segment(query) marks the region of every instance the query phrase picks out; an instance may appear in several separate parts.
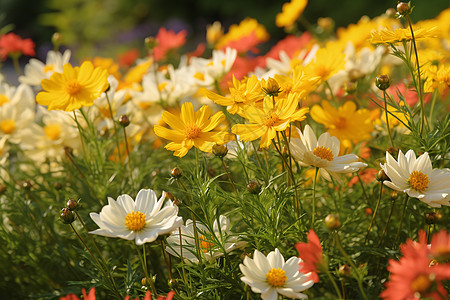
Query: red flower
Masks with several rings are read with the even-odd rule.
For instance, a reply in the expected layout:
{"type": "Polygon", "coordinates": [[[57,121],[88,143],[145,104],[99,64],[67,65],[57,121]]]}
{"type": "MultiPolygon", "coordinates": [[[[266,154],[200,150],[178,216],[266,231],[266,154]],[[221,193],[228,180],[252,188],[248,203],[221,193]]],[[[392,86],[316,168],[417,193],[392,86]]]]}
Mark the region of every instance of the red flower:
{"type": "MultiPolygon", "coordinates": [[[[86,291],[83,287],[82,290],[83,300],[96,300],[95,291],[95,287],[92,287],[89,292],[89,294],[86,294],[86,291]]],[[[80,300],[80,298],[74,294],[70,294],[62,297],[60,297],[60,300],[80,300]]]]}
{"type": "MultiPolygon", "coordinates": [[[[359,174],[363,182],[367,184],[371,183],[375,178],[376,173],[377,175],[378,170],[373,168],[367,168],[363,170],[362,169],[359,174]]],[[[353,187],[353,185],[357,183],[359,180],[358,176],[354,176],[349,182],[348,185],[349,187],[353,187]]]]}
{"type": "Polygon", "coordinates": [[[123,66],[127,68],[131,67],[135,62],[138,57],[139,59],[140,54],[138,49],[133,48],[119,55],[118,54],[118,59],[117,59],[120,66],[123,66]]]}
{"type": "Polygon", "coordinates": [[[299,253],[299,256],[302,260],[299,265],[299,271],[302,273],[307,273],[311,272],[311,278],[316,284],[319,280],[317,273],[319,272],[318,268],[322,262],[322,248],[318,237],[312,228],[307,235],[308,243],[300,243],[294,244],[299,253]]]}
{"type": "Polygon", "coordinates": [[[154,50],[154,60],[158,61],[166,58],[166,54],[171,50],[176,49],[182,46],[186,43],[186,39],[187,31],[183,30],[177,33],[171,30],[167,31],[166,29],[162,27],[157,34],[156,39],[158,43],[154,50]]]}
{"type": "Polygon", "coordinates": [[[7,56],[20,56],[21,54],[33,56],[35,55],[35,45],[32,40],[28,38],[26,39],[22,39],[17,35],[13,33],[9,33],[1,36],[0,39],[0,57],[2,60],[6,60],[7,56]]]}
{"type": "MultiPolygon", "coordinates": [[[[158,295],[157,298],[157,300],[172,300],[175,294],[175,292],[174,291],[170,291],[167,295],[167,296],[158,295]]],[[[150,291],[147,291],[145,295],[145,299],[144,297],[143,300],[152,300],[150,291]]],[[[129,296],[127,295],[124,300],[129,300],[129,296]]],[[[134,300],[139,300],[139,298],[135,298],[134,300]]]]}
{"type": "MultiPolygon", "coordinates": [[[[431,251],[428,247],[426,241],[425,233],[422,230],[419,234],[419,242],[408,240],[405,244],[401,245],[401,252],[405,255],[398,261],[391,259],[389,262],[388,271],[391,273],[390,280],[386,285],[386,289],[379,295],[384,299],[392,300],[403,299],[420,299],[424,298],[431,299],[442,299],[441,295],[446,297],[447,293],[441,281],[450,279],[450,268],[449,264],[433,264],[429,255],[431,251]]],[[[441,240],[442,236],[440,232],[439,237],[433,238],[437,244],[441,243],[436,241],[441,240]]]]}

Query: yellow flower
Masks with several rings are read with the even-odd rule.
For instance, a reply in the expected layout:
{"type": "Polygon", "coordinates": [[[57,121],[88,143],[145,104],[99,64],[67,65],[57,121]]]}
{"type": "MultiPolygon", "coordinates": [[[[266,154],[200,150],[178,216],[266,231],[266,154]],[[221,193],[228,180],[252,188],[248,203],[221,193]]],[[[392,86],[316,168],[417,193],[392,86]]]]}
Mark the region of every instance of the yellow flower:
{"type": "Polygon", "coordinates": [[[326,101],[322,101],[322,106],[317,105],[313,106],[310,113],[313,120],[323,125],[328,129],[327,132],[332,136],[336,136],[342,143],[345,139],[347,141],[343,144],[346,148],[350,148],[352,142],[355,144],[370,138],[370,134],[374,128],[371,113],[368,109],[360,109],[358,110],[354,102],[348,101],[338,108],[337,109],[333,107],[326,101]]]}
{"type": "Polygon", "coordinates": [[[255,34],[258,41],[263,42],[269,40],[269,35],[266,29],[263,25],[259,24],[256,19],[246,18],[238,25],[235,24],[231,25],[227,33],[218,40],[215,46],[216,49],[221,49],[227,45],[231,42],[241,40],[242,37],[249,36],[255,34]]]}
{"type": "Polygon", "coordinates": [[[112,58],[96,57],[95,56],[92,60],[94,67],[99,67],[103,68],[107,70],[109,74],[113,75],[118,81],[121,77],[121,75],[119,71],[119,64],[115,62],[112,58]]]}
{"type": "Polygon", "coordinates": [[[41,83],[44,90],[37,95],[36,100],[39,104],[48,106],[48,110],[57,110],[72,111],[83,106],[91,106],[98,97],[107,89],[108,85],[107,77],[109,72],[101,68],[94,68],[91,62],[87,61],[80,66],[74,68],[68,63],[63,66],[63,73],[53,73],[49,79],[43,79],[41,83]]]}
{"type": "Polygon", "coordinates": [[[223,106],[229,106],[228,111],[232,114],[238,114],[243,116],[243,111],[245,107],[255,102],[264,98],[264,93],[261,86],[260,82],[255,75],[241,81],[237,80],[233,75],[233,86],[229,90],[231,94],[227,97],[222,96],[210,91],[205,89],[203,90],[205,95],[216,103],[223,106]]]}
{"type": "Polygon", "coordinates": [[[194,112],[192,103],[187,102],[182,105],[181,114],[177,116],[167,111],[163,111],[162,120],[172,128],[172,130],[160,125],[154,125],[154,131],[157,136],[172,141],[164,147],[173,152],[175,156],[184,157],[193,146],[204,152],[211,152],[214,144],[219,143],[223,143],[228,132],[217,130],[217,127],[225,120],[225,116],[222,112],[218,112],[210,118],[211,112],[209,106],[205,105],[201,107],[198,111],[194,112]]]}
{"type": "Polygon", "coordinates": [[[206,39],[208,43],[208,44],[213,45],[223,36],[224,32],[223,28],[220,22],[219,21],[215,21],[212,25],[207,25],[206,39]]]}
{"type": "Polygon", "coordinates": [[[282,8],[282,12],[277,14],[276,19],[276,26],[279,27],[288,27],[293,25],[294,23],[299,17],[303,12],[308,2],[307,0],[291,0],[291,2],[285,3],[283,4],[282,8]]]}
{"type": "Polygon", "coordinates": [[[296,66],[298,67],[293,68],[292,77],[276,74],[274,77],[280,85],[280,97],[287,97],[291,94],[296,94],[299,99],[305,99],[309,93],[316,89],[321,82],[321,77],[317,76],[314,77],[309,74],[306,74],[301,66],[296,66]]]}
{"type": "Polygon", "coordinates": [[[345,56],[339,48],[330,45],[320,49],[316,52],[314,60],[307,65],[304,70],[306,74],[312,77],[320,77],[321,82],[325,82],[333,75],[345,68],[345,56]]]}
{"type": "Polygon", "coordinates": [[[279,98],[275,104],[275,106],[271,97],[265,97],[263,103],[263,108],[261,109],[254,106],[248,106],[244,112],[244,117],[250,121],[250,124],[238,124],[233,126],[232,131],[234,134],[239,135],[241,140],[248,141],[252,141],[261,137],[260,146],[264,148],[270,147],[272,139],[276,136],[276,132],[285,130],[292,121],[301,121],[306,118],[305,114],[309,112],[309,108],[305,108],[297,109],[298,105],[298,100],[293,93],[288,98],[279,98]]]}
{"type": "Polygon", "coordinates": [[[424,70],[425,77],[427,78],[424,85],[424,91],[428,93],[429,92],[433,92],[437,89],[442,96],[446,89],[450,87],[450,64],[441,64],[438,66],[429,64],[424,70]]]}
{"type": "MultiPolygon", "coordinates": [[[[393,31],[389,29],[384,28],[377,31],[372,32],[371,36],[369,41],[373,44],[378,44],[387,43],[392,44],[404,41],[412,40],[411,32],[409,28],[398,28],[393,31]]],[[[414,38],[417,40],[423,39],[434,38],[439,37],[439,32],[437,27],[433,27],[431,28],[414,28],[414,38]]]]}

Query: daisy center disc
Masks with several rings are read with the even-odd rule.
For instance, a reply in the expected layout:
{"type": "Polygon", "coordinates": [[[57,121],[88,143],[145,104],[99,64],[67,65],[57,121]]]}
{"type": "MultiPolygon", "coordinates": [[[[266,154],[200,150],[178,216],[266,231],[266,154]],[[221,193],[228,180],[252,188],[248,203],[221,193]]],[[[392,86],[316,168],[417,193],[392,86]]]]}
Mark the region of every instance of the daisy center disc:
{"type": "Polygon", "coordinates": [[[185,133],[186,138],[190,139],[194,139],[198,137],[201,131],[199,127],[195,124],[191,124],[191,125],[186,126],[185,133]]]}
{"type": "Polygon", "coordinates": [[[334,156],[332,152],[329,148],[324,146],[319,146],[321,147],[317,147],[313,150],[313,154],[316,156],[329,161],[333,161],[334,160],[334,156]]]}
{"type": "Polygon", "coordinates": [[[0,123],[0,130],[4,132],[2,133],[8,134],[12,133],[14,131],[15,127],[15,123],[14,121],[10,119],[5,119],[7,120],[2,120],[0,123]]]}
{"type": "Polygon", "coordinates": [[[275,125],[279,120],[279,118],[276,113],[272,111],[273,112],[271,112],[265,116],[263,121],[264,123],[267,127],[271,127],[275,125]]]}
{"type": "Polygon", "coordinates": [[[132,231],[139,231],[143,229],[145,225],[146,221],[146,215],[138,211],[137,212],[133,211],[132,212],[128,214],[125,218],[125,225],[132,231]]]}
{"type": "Polygon", "coordinates": [[[427,175],[419,171],[412,171],[408,180],[408,181],[411,187],[412,188],[417,191],[421,192],[425,190],[430,182],[430,181],[427,175]]]}
{"type": "Polygon", "coordinates": [[[76,94],[80,91],[82,87],[79,82],[75,79],[72,79],[66,83],[66,92],[72,96],[76,94]]]}
{"type": "Polygon", "coordinates": [[[266,278],[268,282],[271,286],[278,287],[279,287],[283,286],[287,279],[286,274],[285,276],[285,271],[279,268],[274,268],[270,269],[266,276],[266,278]]]}
{"type": "Polygon", "coordinates": [[[412,281],[411,286],[411,290],[418,293],[423,293],[427,292],[430,288],[432,284],[431,280],[430,280],[429,276],[422,274],[420,275],[412,281]]]}

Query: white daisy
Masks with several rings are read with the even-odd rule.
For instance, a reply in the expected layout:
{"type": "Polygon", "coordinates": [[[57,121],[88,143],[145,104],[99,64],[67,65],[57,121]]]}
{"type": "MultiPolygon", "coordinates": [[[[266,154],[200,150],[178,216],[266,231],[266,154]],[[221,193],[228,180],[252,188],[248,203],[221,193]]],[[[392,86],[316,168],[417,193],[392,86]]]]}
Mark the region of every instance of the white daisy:
{"type": "Polygon", "coordinates": [[[397,161],[386,151],[386,163],[380,166],[391,180],[389,181],[383,181],[385,185],[395,190],[405,192],[411,197],[417,198],[420,200],[433,207],[440,207],[444,205],[450,206],[450,169],[433,169],[428,153],[426,152],[417,158],[413,150],[409,150],[405,155],[399,150],[397,161]]]}
{"type": "Polygon", "coordinates": [[[311,273],[304,274],[299,272],[299,264],[302,260],[296,256],[292,257],[285,262],[284,258],[280,253],[278,249],[274,251],[270,252],[267,257],[257,250],[254,251],[253,259],[245,256],[244,263],[239,266],[244,276],[240,279],[250,286],[253,292],[261,294],[262,299],[268,299],[276,300],[279,294],[290,298],[299,299],[307,299],[307,296],[301,292],[311,287],[315,283],[310,278],[311,273]]]}
{"type": "MultiPolygon", "coordinates": [[[[215,219],[213,226],[214,235],[203,224],[196,222],[199,236],[200,244],[205,259],[210,262],[220,256],[224,255],[224,249],[227,253],[246,244],[246,241],[238,241],[238,237],[230,235],[230,220],[225,216],[221,215],[218,223],[215,219]]],[[[193,221],[189,219],[186,221],[186,225],[181,225],[179,230],[175,230],[167,239],[168,245],[165,250],[170,254],[175,256],[182,257],[194,263],[198,263],[198,259],[196,253],[194,228],[193,221]],[[180,229],[182,239],[180,247],[180,229]]]]}
{"type": "Polygon", "coordinates": [[[128,195],[125,194],[118,197],[116,202],[113,198],[108,198],[108,205],[104,206],[100,214],[94,213],[90,213],[91,218],[100,228],[89,233],[111,237],[118,237],[129,240],[135,240],[137,245],[142,245],[146,243],[154,241],[160,235],[170,233],[182,224],[182,218],[177,216],[178,212],[178,208],[172,201],[168,200],[162,208],[165,198],[165,191],[158,201],[154,191],[150,189],[141,189],[137,195],[135,201],[128,195]]]}
{"type": "Polygon", "coordinates": [[[290,144],[290,150],[293,157],[298,161],[301,166],[311,166],[320,168],[320,174],[327,180],[331,181],[330,175],[336,176],[337,173],[350,173],[358,171],[359,169],[368,165],[359,161],[358,155],[350,154],[339,156],[340,146],[339,140],[335,137],[331,137],[328,133],[324,133],[317,139],[313,131],[309,125],[305,125],[303,134],[297,127],[297,131],[301,138],[292,138],[290,144]]]}

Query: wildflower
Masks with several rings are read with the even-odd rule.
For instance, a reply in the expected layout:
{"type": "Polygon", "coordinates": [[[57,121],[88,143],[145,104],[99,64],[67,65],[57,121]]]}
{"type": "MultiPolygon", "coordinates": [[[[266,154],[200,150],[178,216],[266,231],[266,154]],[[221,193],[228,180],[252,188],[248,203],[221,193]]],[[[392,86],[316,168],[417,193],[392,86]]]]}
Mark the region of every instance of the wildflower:
{"type": "Polygon", "coordinates": [[[332,76],[345,67],[345,56],[342,52],[338,47],[334,47],[331,45],[329,45],[325,48],[320,48],[315,54],[314,59],[310,63],[305,66],[305,72],[312,77],[320,77],[321,82],[325,82],[332,76]]]}
{"type": "Polygon", "coordinates": [[[168,52],[179,48],[186,43],[187,30],[182,30],[176,34],[174,31],[165,29],[164,27],[161,27],[158,32],[156,38],[157,44],[154,48],[154,56],[155,62],[166,58],[168,52]]]}
{"type": "Polygon", "coordinates": [[[380,166],[391,180],[382,181],[385,185],[395,190],[405,192],[411,197],[416,198],[433,207],[441,207],[441,205],[450,206],[450,198],[446,197],[450,194],[450,169],[433,169],[430,158],[427,152],[417,158],[413,150],[410,150],[404,155],[400,149],[398,156],[398,162],[386,151],[386,163],[380,166]]]}
{"type": "MultiPolygon", "coordinates": [[[[412,36],[411,32],[409,28],[400,28],[393,30],[388,29],[384,28],[377,31],[371,32],[371,36],[369,40],[371,44],[393,44],[405,41],[409,41],[412,40],[412,36]]],[[[429,28],[414,28],[414,36],[415,40],[434,38],[438,37],[440,34],[437,27],[433,27],[429,28]]]]}
{"type": "Polygon", "coordinates": [[[352,143],[356,144],[362,141],[370,138],[370,134],[374,128],[370,118],[370,111],[366,109],[357,109],[356,104],[351,101],[347,101],[337,109],[331,106],[328,101],[322,101],[321,106],[317,105],[314,105],[311,110],[311,115],[312,119],[328,128],[327,132],[332,136],[335,136],[344,143],[346,147],[350,147],[352,143]]]}
{"type": "Polygon", "coordinates": [[[197,112],[194,112],[192,103],[187,102],[182,105],[181,111],[181,115],[178,117],[167,111],[163,111],[162,120],[174,129],[171,130],[160,125],[155,125],[154,129],[156,136],[173,141],[164,147],[173,152],[175,156],[182,157],[186,155],[189,149],[194,146],[204,152],[212,152],[212,146],[216,143],[223,143],[227,132],[216,129],[220,123],[224,121],[225,116],[222,112],[218,112],[210,118],[211,112],[209,106],[205,105],[200,108],[197,112]]]}
{"type": "Polygon", "coordinates": [[[170,199],[163,205],[165,198],[165,191],[158,201],[154,191],[150,189],[143,189],[138,192],[135,202],[128,194],[121,195],[117,199],[117,201],[112,198],[108,197],[108,205],[104,206],[100,214],[94,213],[90,213],[91,218],[100,228],[89,233],[111,237],[117,237],[129,240],[135,240],[137,246],[146,243],[154,241],[159,235],[166,234],[171,232],[182,224],[182,218],[177,216],[178,212],[178,207],[174,205],[170,199]]]}
{"type": "Polygon", "coordinates": [[[94,68],[91,62],[87,61],[79,67],[74,68],[68,63],[63,66],[63,73],[55,73],[48,79],[42,80],[41,84],[44,90],[37,95],[36,100],[40,105],[47,105],[49,110],[59,109],[58,110],[72,111],[78,109],[82,106],[91,106],[98,97],[107,89],[108,85],[107,79],[108,75],[107,71],[101,68],[94,68]]]}
{"type": "Polygon", "coordinates": [[[450,263],[450,234],[449,234],[443,229],[437,233],[433,234],[431,241],[431,245],[429,249],[430,256],[439,263],[450,263]]]}
{"type": "Polygon", "coordinates": [[[319,239],[312,228],[307,235],[308,243],[296,243],[295,247],[299,253],[299,256],[302,260],[299,265],[299,271],[302,273],[311,273],[310,278],[315,283],[319,282],[318,272],[322,264],[323,264],[322,259],[322,248],[319,239]]]}
{"type": "Polygon", "coordinates": [[[3,34],[0,38],[0,58],[5,61],[8,56],[13,57],[18,57],[22,54],[31,56],[35,56],[35,45],[32,40],[28,38],[26,39],[22,39],[17,35],[11,32],[12,33],[3,34]]]}
{"type": "Polygon", "coordinates": [[[208,43],[208,44],[213,45],[223,36],[224,32],[222,25],[219,21],[215,21],[212,25],[207,25],[206,35],[206,39],[208,43]]]}
{"type": "Polygon", "coordinates": [[[450,64],[441,64],[438,66],[430,64],[424,69],[426,79],[424,87],[424,92],[429,93],[433,92],[437,89],[442,96],[445,92],[450,86],[450,64]]]}
{"type": "Polygon", "coordinates": [[[131,49],[118,55],[117,60],[119,64],[119,66],[128,68],[132,66],[139,57],[140,55],[139,49],[133,48],[131,49]]]}
{"type": "MultiPolygon", "coordinates": [[[[86,291],[83,287],[82,290],[82,295],[83,295],[82,299],[87,300],[96,300],[95,291],[95,287],[92,287],[89,291],[88,295],[87,293],[86,295],[86,291]]],[[[60,296],[60,300],[80,300],[80,298],[74,294],[71,294],[61,297],[60,296]]]]}
{"type": "MultiPolygon", "coordinates": [[[[233,235],[230,230],[230,221],[228,217],[221,215],[218,221],[216,219],[213,224],[212,232],[203,224],[196,222],[200,242],[201,252],[205,259],[210,262],[214,261],[218,257],[224,255],[224,251],[228,253],[235,249],[245,246],[246,242],[238,240],[238,237],[233,235]]],[[[186,225],[181,225],[179,230],[175,230],[167,239],[168,246],[167,244],[166,250],[169,254],[186,259],[194,263],[198,263],[198,258],[196,253],[195,242],[194,223],[190,219],[186,221],[186,225]],[[182,241],[180,246],[180,230],[181,232],[181,239],[182,241]]]]}
{"type": "Polygon", "coordinates": [[[358,171],[361,168],[367,166],[367,164],[357,161],[360,159],[354,154],[350,154],[339,156],[340,144],[339,140],[335,137],[331,137],[329,133],[324,133],[317,139],[313,131],[309,125],[305,125],[303,133],[298,129],[296,129],[301,138],[292,138],[290,144],[291,155],[297,160],[301,166],[313,166],[320,169],[320,174],[327,180],[331,181],[331,176],[336,176],[337,173],[349,173],[358,171]]]}
{"type": "Polygon", "coordinates": [[[291,2],[285,3],[283,4],[282,8],[282,12],[277,14],[276,17],[276,26],[279,27],[291,27],[303,12],[308,2],[307,0],[291,0],[291,2]]]}
{"type": "MultiPolygon", "coordinates": [[[[174,291],[170,291],[166,296],[158,295],[156,299],[159,300],[172,300],[175,294],[175,292],[174,291]]],[[[151,292],[147,290],[147,291],[143,300],[150,300],[152,299],[151,292]]],[[[123,299],[125,300],[129,300],[130,298],[130,296],[128,295],[123,299]]],[[[134,300],[139,300],[139,298],[135,298],[134,300]]]]}
{"type": "Polygon", "coordinates": [[[299,264],[302,260],[296,257],[292,257],[285,262],[284,258],[277,248],[275,251],[270,252],[267,257],[257,250],[254,251],[253,259],[245,256],[243,264],[239,265],[240,269],[244,276],[240,278],[244,283],[248,284],[254,293],[261,293],[261,299],[276,300],[279,295],[299,299],[307,298],[307,296],[301,293],[299,293],[311,287],[315,282],[309,279],[311,274],[310,273],[304,274],[299,272],[299,264]]]}
{"type": "Polygon", "coordinates": [[[262,148],[266,148],[270,146],[277,131],[284,131],[292,121],[301,121],[305,119],[305,114],[309,112],[309,108],[306,107],[299,109],[297,99],[294,94],[293,94],[286,98],[279,98],[275,105],[273,101],[270,97],[264,98],[262,109],[252,106],[247,107],[244,113],[244,117],[250,121],[250,124],[238,124],[233,126],[232,131],[234,134],[239,135],[241,140],[248,141],[252,141],[261,138],[260,145],[262,148]]]}
{"type": "Polygon", "coordinates": [[[112,58],[108,58],[102,57],[96,56],[98,57],[94,57],[91,61],[93,64],[94,68],[96,67],[100,67],[108,71],[109,74],[114,76],[115,78],[119,80],[121,76],[121,74],[119,71],[119,64],[115,62],[112,58]]]}

